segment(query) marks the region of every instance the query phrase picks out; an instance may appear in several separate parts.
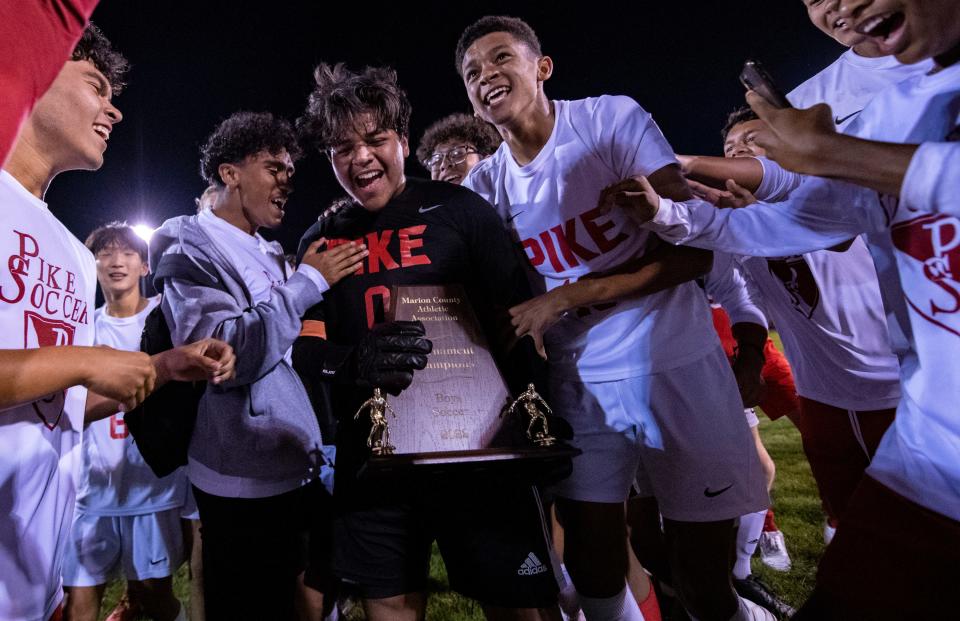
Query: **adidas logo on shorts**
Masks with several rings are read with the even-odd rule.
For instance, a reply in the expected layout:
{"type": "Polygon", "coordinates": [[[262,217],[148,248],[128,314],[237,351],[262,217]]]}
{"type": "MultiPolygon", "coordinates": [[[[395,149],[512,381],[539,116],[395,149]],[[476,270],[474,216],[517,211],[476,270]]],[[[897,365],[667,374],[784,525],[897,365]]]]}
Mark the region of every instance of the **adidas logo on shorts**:
{"type": "Polygon", "coordinates": [[[523,562],[517,571],[517,574],[523,576],[531,576],[547,572],[547,568],[532,551],[523,562]]]}

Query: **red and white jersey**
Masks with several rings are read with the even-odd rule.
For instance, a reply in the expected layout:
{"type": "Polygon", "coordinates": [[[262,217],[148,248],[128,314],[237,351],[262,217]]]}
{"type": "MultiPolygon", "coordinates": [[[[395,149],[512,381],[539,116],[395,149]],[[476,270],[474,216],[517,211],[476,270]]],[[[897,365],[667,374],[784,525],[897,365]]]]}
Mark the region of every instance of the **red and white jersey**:
{"type": "Polygon", "coordinates": [[[899,364],[890,347],[884,310],[873,260],[864,241],[858,236],[845,252],[824,250],[800,255],[770,258],[748,257],[742,262],[752,282],[761,292],[764,310],[777,328],[794,375],[797,392],[801,396],[843,409],[869,411],[896,407],[900,397],[899,364]]]}
{"type": "MultiPolygon", "coordinates": [[[[797,254],[837,244],[865,230],[876,266],[893,350],[900,357],[902,398],[894,422],[877,451],[869,471],[873,477],[917,503],[960,521],[960,416],[957,409],[960,398],[960,272],[954,271],[960,261],[960,207],[955,186],[934,189],[930,185],[953,181],[958,173],[941,170],[946,163],[958,161],[955,150],[942,146],[921,153],[920,162],[909,169],[900,199],[842,182],[808,176],[785,202],[770,204],[759,203],[737,210],[719,210],[707,203],[692,201],[682,204],[663,199],[652,229],[693,245],[753,255],[797,254]],[[942,166],[936,161],[938,154],[944,158],[942,166]]],[[[914,76],[878,94],[854,122],[846,133],[873,140],[902,143],[955,142],[960,136],[960,63],[931,74],[914,76]]]]}
{"type": "MultiPolygon", "coordinates": [[[[82,446],[82,470],[77,492],[77,509],[88,515],[106,516],[142,515],[182,506],[186,498],[186,479],[182,469],[159,479],[144,461],[124,422],[123,413],[118,412],[110,417],[91,423],[84,432],[82,446]]],[[[120,350],[139,351],[142,331],[147,315],[160,301],[160,295],[149,300],[144,310],[130,317],[114,317],[107,314],[104,306],[95,310],[96,345],[104,345],[120,350]]]]}
{"type": "MultiPolygon", "coordinates": [[[[640,256],[660,241],[639,227],[620,209],[602,215],[597,205],[600,192],[607,186],[632,175],[646,175],[676,162],[672,149],[649,114],[627,96],[606,96],[573,101],[554,101],[555,123],[550,138],[533,161],[519,167],[505,142],[494,155],[476,165],[463,183],[491,203],[522,245],[530,264],[536,269],[534,289],[543,292],[590,274],[609,270],[640,256]]],[[[676,368],[709,353],[717,342],[704,296],[693,281],[658,293],[572,311],[544,335],[551,368],[562,377],[593,382],[613,380],[676,368]]]]}
{"type": "MultiPolygon", "coordinates": [[[[62,598],[60,568],[72,520],[87,389],[76,387],[0,413],[0,619],[47,620],[62,598]]],[[[90,346],[94,343],[93,309],[96,281],[94,261],[90,252],[50,213],[45,203],[31,194],[6,171],[0,171],[0,326],[0,349],[18,350],[49,346],[77,345],[90,346]]]]}
{"type": "Polygon", "coordinates": [[[893,56],[871,58],[859,56],[851,49],[846,51],[833,63],[797,87],[786,96],[796,108],[807,108],[819,103],[826,103],[831,107],[837,129],[845,132],[850,123],[876,94],[888,87],[910,77],[928,72],[932,66],[932,62],[928,60],[909,65],[900,64],[893,56]]]}

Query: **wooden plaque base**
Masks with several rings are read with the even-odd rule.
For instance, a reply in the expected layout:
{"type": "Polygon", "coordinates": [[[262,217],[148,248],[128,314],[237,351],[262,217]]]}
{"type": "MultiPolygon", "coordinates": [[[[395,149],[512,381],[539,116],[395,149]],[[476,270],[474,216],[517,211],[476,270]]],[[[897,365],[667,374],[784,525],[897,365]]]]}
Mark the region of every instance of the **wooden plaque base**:
{"type": "Polygon", "coordinates": [[[371,455],[361,477],[383,477],[420,470],[435,472],[505,471],[556,472],[569,465],[570,457],[579,451],[561,443],[548,447],[539,447],[528,441],[518,442],[518,421],[515,414],[502,415],[513,400],[490,352],[489,344],[461,285],[399,286],[391,290],[388,317],[394,320],[421,320],[433,345],[426,369],[415,372],[412,385],[396,397],[387,397],[396,417],[388,416],[389,441],[395,448],[392,455],[371,455]]]}

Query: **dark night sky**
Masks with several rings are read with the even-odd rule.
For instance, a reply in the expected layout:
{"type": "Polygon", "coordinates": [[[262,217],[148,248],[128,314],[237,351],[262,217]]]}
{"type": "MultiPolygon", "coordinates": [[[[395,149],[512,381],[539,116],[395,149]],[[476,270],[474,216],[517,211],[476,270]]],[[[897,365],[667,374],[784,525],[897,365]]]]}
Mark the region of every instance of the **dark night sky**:
{"type": "MultiPolygon", "coordinates": [[[[463,2],[396,2],[389,8],[367,2],[295,2],[283,0],[252,2],[103,0],[93,19],[133,64],[129,88],[114,101],[126,117],[113,131],[104,167],[97,173],[73,172],[58,177],[47,196],[52,209],[81,240],[97,225],[116,218],[158,226],[166,218],[193,211],[193,200],[205,187],[198,173],[198,147],[220,119],[237,110],[269,111],[294,119],[301,111],[310,88],[312,67],[319,61],[344,61],[354,67],[388,64],[394,67],[413,104],[411,147],[413,151],[426,126],[447,113],[470,110],[452,59],[457,38],[464,27],[483,14],[509,14],[525,18],[539,34],[544,52],[554,58],[555,70],[545,89],[551,98],[572,99],[603,94],[628,94],[651,112],[677,152],[719,153],[719,130],[727,113],[744,100],[736,75],[747,57],[760,58],[786,91],[825,66],[843,50],[811,26],[799,0],[577,2],[569,4],[535,2],[477,3],[475,11],[463,2]]],[[[279,240],[290,250],[329,200],[341,193],[324,157],[311,154],[299,163],[296,184],[282,228],[264,235],[279,240]]],[[[424,170],[411,157],[407,174],[424,177],[424,170]]]]}

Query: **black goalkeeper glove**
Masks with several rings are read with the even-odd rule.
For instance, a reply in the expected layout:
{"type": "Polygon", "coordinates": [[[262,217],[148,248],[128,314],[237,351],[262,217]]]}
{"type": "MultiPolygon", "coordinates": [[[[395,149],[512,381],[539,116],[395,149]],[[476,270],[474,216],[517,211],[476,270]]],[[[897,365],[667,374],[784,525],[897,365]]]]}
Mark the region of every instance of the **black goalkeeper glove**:
{"type": "Polygon", "coordinates": [[[423,324],[419,321],[395,321],[389,323],[377,325],[363,337],[357,349],[357,357],[358,385],[365,387],[378,387],[395,396],[411,384],[414,370],[422,370],[427,365],[427,356],[432,350],[432,342],[426,338],[423,324]]]}

